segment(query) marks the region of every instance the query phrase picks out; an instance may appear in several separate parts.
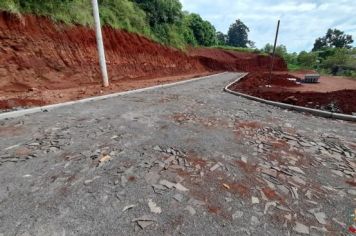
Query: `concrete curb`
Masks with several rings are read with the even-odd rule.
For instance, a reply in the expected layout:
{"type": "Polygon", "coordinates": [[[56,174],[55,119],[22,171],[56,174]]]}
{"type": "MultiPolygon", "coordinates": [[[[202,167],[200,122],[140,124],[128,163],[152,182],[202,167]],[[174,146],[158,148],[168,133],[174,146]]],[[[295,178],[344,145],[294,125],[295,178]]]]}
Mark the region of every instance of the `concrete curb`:
{"type": "Polygon", "coordinates": [[[238,92],[233,91],[229,89],[229,87],[238,82],[245,76],[249,73],[246,73],[241,77],[237,79],[233,82],[227,85],[224,89],[225,92],[243,97],[249,99],[263,103],[270,105],[276,106],[281,108],[286,109],[294,110],[300,112],[305,112],[310,113],[316,116],[320,116],[320,117],[337,119],[341,120],[350,121],[356,122],[356,116],[348,115],[340,113],[336,113],[315,109],[300,106],[296,106],[284,103],[276,102],[269,100],[267,100],[253,96],[238,92]]]}
{"type": "Polygon", "coordinates": [[[85,103],[95,101],[103,100],[116,97],[130,94],[143,92],[161,88],[169,87],[193,82],[210,78],[216,76],[223,75],[229,72],[224,72],[220,73],[202,77],[172,83],[160,85],[128,91],[116,93],[100,96],[87,98],[68,102],[38,107],[26,109],[15,111],[0,113],[0,120],[14,118],[30,114],[41,112],[46,112],[58,108],[71,105],[85,103]]]}

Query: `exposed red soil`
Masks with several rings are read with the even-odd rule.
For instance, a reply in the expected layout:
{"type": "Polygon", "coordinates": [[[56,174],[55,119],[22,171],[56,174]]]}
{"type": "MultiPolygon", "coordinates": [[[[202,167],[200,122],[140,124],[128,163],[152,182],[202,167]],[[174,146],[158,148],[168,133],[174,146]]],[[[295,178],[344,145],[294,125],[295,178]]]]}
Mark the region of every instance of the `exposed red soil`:
{"type": "Polygon", "coordinates": [[[200,61],[172,48],[165,47],[141,36],[109,28],[103,30],[109,74],[112,86],[106,89],[101,88],[101,84],[97,56],[95,34],[92,29],[80,26],[69,27],[59,24],[55,24],[47,18],[31,16],[19,17],[8,13],[0,12],[0,50],[1,54],[0,61],[0,108],[9,108],[17,106],[34,106],[71,100],[100,94],[133,89],[189,78],[211,73],[200,61]]]}
{"type": "MultiPolygon", "coordinates": [[[[341,76],[321,76],[319,80],[319,83],[311,84],[306,85],[308,86],[300,86],[297,88],[292,89],[294,90],[304,92],[331,92],[335,91],[348,89],[349,90],[356,90],[356,79],[349,78],[341,76]]],[[[301,73],[298,71],[297,73],[293,73],[291,74],[297,77],[303,78],[305,74],[309,74],[307,73],[301,73]]]]}
{"type": "Polygon", "coordinates": [[[349,86],[355,86],[356,81],[351,80],[347,80],[350,85],[342,90],[328,92],[331,87],[327,84],[323,91],[324,82],[321,80],[318,91],[309,91],[303,92],[303,87],[314,86],[308,84],[298,85],[286,78],[299,78],[295,75],[283,73],[274,73],[271,80],[269,78],[269,74],[264,72],[258,72],[254,73],[251,73],[237,83],[233,84],[230,89],[269,100],[302,106],[349,114],[356,112],[356,90],[349,86]]]}
{"type": "MultiPolygon", "coordinates": [[[[111,84],[110,88],[102,88],[98,64],[95,34],[93,29],[81,26],[67,26],[53,22],[47,18],[28,15],[18,16],[0,11],[0,109],[6,109],[22,106],[35,106],[56,103],[109,93],[151,86],[190,78],[226,70],[237,71],[250,71],[269,66],[271,57],[267,56],[260,56],[256,54],[237,53],[214,49],[192,49],[187,53],[161,45],[139,35],[106,27],[103,31],[109,75],[111,84]]],[[[286,70],[286,66],[282,59],[277,59],[276,67],[281,70],[286,70]]]]}
{"type": "MultiPolygon", "coordinates": [[[[209,68],[213,70],[239,71],[253,72],[260,71],[265,71],[269,69],[271,64],[271,57],[269,56],[261,55],[253,53],[248,53],[231,51],[219,49],[209,48],[197,48],[189,50],[189,55],[198,58],[205,65],[209,68]]],[[[282,71],[287,71],[287,66],[284,60],[278,57],[276,57],[274,66],[275,70],[282,71]]]]}

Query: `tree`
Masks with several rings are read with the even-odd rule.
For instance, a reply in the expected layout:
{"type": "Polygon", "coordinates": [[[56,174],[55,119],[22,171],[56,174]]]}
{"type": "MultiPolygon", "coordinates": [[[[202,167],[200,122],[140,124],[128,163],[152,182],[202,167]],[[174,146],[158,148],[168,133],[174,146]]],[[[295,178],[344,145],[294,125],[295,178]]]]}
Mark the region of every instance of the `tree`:
{"type": "MultiPolygon", "coordinates": [[[[281,44],[281,45],[276,46],[276,52],[275,50],[276,55],[278,55],[282,57],[283,57],[287,54],[287,50],[286,46],[281,44]]],[[[262,50],[262,51],[266,53],[271,54],[273,53],[273,45],[269,43],[268,42],[262,50]]]]}
{"type": "Polygon", "coordinates": [[[321,50],[327,48],[345,48],[349,49],[353,47],[350,45],[354,42],[351,35],[344,34],[344,32],[340,30],[336,29],[328,29],[328,30],[325,36],[317,39],[316,40],[312,51],[316,51],[321,50]]]}
{"type": "Polygon", "coordinates": [[[216,30],[214,26],[209,22],[202,19],[200,15],[193,13],[188,16],[188,27],[191,29],[198,44],[202,46],[211,46],[216,44],[217,42],[216,34],[216,30]]]}
{"type": "Polygon", "coordinates": [[[264,52],[269,54],[273,53],[273,45],[269,43],[267,43],[262,50],[264,52]]]}
{"type": "Polygon", "coordinates": [[[254,41],[249,40],[248,43],[249,47],[253,49],[256,49],[256,45],[254,41]]]}
{"type": "Polygon", "coordinates": [[[305,51],[301,51],[297,58],[297,61],[300,66],[301,65],[306,68],[314,68],[316,66],[317,60],[317,53],[311,52],[309,53],[305,51]]]}
{"type": "Polygon", "coordinates": [[[219,31],[219,32],[216,33],[216,36],[218,45],[226,45],[228,40],[228,36],[225,34],[219,31]]]}
{"type": "Polygon", "coordinates": [[[322,61],[321,66],[323,68],[327,70],[333,74],[334,75],[345,75],[350,76],[349,72],[354,71],[352,72],[356,72],[356,54],[351,49],[339,48],[335,48],[331,50],[333,50],[333,54],[327,57],[326,59],[322,61]]]}
{"type": "Polygon", "coordinates": [[[182,6],[182,5],[179,0],[134,0],[138,5],[139,7],[145,11],[148,17],[149,25],[150,23],[151,27],[155,27],[162,24],[174,24],[177,22],[181,21],[183,17],[182,6]]]}
{"type": "Polygon", "coordinates": [[[248,38],[249,29],[239,18],[238,20],[230,26],[228,33],[228,45],[230,46],[247,48],[247,45],[251,43],[250,42],[248,38]]]}

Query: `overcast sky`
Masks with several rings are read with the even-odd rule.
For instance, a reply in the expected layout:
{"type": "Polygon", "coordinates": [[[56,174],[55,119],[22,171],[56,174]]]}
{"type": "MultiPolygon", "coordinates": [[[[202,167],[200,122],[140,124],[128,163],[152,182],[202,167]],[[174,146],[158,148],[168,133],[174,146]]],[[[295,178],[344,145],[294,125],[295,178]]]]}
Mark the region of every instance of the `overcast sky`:
{"type": "Polygon", "coordinates": [[[226,33],[231,23],[239,17],[250,29],[249,39],[255,42],[257,47],[261,48],[267,43],[273,43],[277,20],[281,18],[281,25],[279,43],[286,45],[289,52],[298,52],[304,50],[308,51],[312,49],[314,42],[317,37],[324,36],[328,28],[337,28],[352,36],[356,42],[356,0],[313,0],[309,1],[303,0],[206,0],[181,0],[184,10],[200,14],[203,18],[213,23],[217,30],[226,33]]]}

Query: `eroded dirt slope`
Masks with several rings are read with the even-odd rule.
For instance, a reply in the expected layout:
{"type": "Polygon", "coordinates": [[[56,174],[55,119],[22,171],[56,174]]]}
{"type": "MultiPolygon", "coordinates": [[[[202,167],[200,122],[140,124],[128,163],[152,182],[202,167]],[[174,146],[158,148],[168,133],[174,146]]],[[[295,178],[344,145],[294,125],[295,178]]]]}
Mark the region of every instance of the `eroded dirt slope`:
{"type": "MultiPolygon", "coordinates": [[[[240,71],[252,72],[261,71],[269,71],[271,64],[271,56],[260,55],[255,53],[248,53],[231,51],[219,49],[209,48],[197,48],[189,50],[189,55],[197,58],[205,65],[210,69],[215,70],[240,71]]],[[[274,65],[274,71],[287,71],[287,66],[285,62],[282,58],[276,57],[274,65]]]]}
{"type": "MultiPolygon", "coordinates": [[[[199,76],[225,70],[236,71],[249,71],[266,69],[270,63],[270,57],[253,54],[236,53],[214,49],[192,49],[187,53],[161,45],[139,35],[104,27],[103,33],[111,87],[105,89],[101,88],[101,83],[97,55],[95,34],[92,29],[81,26],[67,26],[53,22],[47,18],[28,15],[18,16],[0,11],[0,109],[9,109],[17,107],[45,105],[119,91],[123,91],[155,85],[199,76]]],[[[283,70],[287,69],[284,62],[277,59],[276,69],[283,70]]]]}
{"type": "MultiPolygon", "coordinates": [[[[54,24],[48,19],[31,16],[19,17],[2,12],[0,16],[0,74],[1,78],[0,85],[2,94],[24,92],[37,89],[42,90],[51,90],[66,89],[91,85],[100,84],[100,80],[97,62],[97,57],[95,35],[92,29],[78,26],[68,27],[58,24],[54,24]]],[[[106,53],[111,82],[127,79],[146,77],[158,77],[197,73],[205,73],[206,69],[197,59],[193,59],[180,52],[153,42],[143,37],[122,31],[105,28],[104,32],[106,53]]]]}

